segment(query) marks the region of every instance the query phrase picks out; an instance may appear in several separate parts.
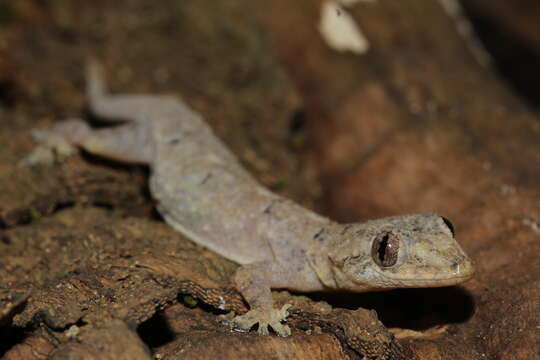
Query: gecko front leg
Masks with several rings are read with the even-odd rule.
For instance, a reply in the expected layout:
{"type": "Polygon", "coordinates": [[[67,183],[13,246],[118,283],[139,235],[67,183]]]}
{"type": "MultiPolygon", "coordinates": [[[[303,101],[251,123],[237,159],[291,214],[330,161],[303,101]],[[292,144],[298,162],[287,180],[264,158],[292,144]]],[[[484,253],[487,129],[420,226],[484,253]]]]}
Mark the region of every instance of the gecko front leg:
{"type": "Polygon", "coordinates": [[[243,315],[237,316],[232,320],[232,326],[237,329],[248,331],[256,324],[258,324],[258,335],[269,335],[268,327],[271,327],[279,336],[286,337],[290,335],[291,331],[289,327],[281,323],[288,315],[287,309],[292,305],[286,304],[280,309],[274,308],[271,292],[271,285],[272,263],[265,261],[244,265],[237,270],[234,281],[236,286],[250,306],[250,310],[243,315]]]}

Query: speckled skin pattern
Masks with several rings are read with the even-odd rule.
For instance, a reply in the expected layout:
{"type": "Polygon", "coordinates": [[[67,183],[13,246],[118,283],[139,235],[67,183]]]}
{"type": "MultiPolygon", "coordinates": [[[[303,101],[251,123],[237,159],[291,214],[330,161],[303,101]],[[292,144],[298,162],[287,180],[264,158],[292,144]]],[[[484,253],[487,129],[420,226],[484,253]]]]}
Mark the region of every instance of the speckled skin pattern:
{"type": "Polygon", "coordinates": [[[454,285],[469,279],[474,274],[471,262],[455,240],[450,224],[438,215],[407,215],[351,224],[337,224],[263,188],[239,163],[237,159],[213,133],[202,117],[177,98],[151,95],[109,95],[106,91],[99,66],[93,62],[87,68],[88,96],[91,111],[105,121],[114,121],[114,126],[94,130],[81,120],[72,120],[60,123],[52,129],[35,131],[35,137],[47,147],[65,150],[74,145],[111,159],[148,164],[151,170],[150,189],[158,210],[167,223],[194,241],[242,265],[235,276],[235,284],[250,306],[250,311],[231,320],[234,328],[247,331],[257,323],[259,334],[269,334],[268,326],[281,336],[290,335],[289,327],[281,323],[287,317],[287,305],[280,309],[273,308],[270,288],[285,288],[298,291],[322,291],[330,289],[344,289],[357,292],[408,287],[430,287],[454,285]]]}

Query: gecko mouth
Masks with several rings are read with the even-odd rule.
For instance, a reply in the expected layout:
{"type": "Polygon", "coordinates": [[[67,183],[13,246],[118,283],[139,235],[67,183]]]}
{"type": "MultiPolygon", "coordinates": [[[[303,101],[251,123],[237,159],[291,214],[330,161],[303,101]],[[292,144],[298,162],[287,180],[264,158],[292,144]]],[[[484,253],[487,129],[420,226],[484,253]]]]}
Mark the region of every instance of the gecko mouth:
{"type": "Polygon", "coordinates": [[[411,287],[438,287],[451,286],[459,284],[464,282],[472,278],[472,274],[465,276],[457,276],[448,278],[432,279],[420,279],[400,280],[404,286],[411,287]]]}
{"type": "Polygon", "coordinates": [[[464,282],[470,279],[474,274],[474,268],[470,260],[466,260],[458,263],[447,271],[443,271],[430,276],[420,276],[420,274],[411,274],[411,277],[407,278],[403,277],[395,277],[390,274],[385,274],[386,278],[399,282],[401,286],[410,287],[439,287],[456,285],[464,282]]]}

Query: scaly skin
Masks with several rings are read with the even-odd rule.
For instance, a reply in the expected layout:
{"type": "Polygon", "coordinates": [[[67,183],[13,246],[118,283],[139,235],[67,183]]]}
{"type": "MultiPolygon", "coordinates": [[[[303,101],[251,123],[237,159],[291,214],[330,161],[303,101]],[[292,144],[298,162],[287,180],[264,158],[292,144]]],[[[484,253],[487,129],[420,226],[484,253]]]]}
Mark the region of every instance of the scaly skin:
{"type": "Polygon", "coordinates": [[[52,129],[35,131],[35,137],[45,145],[28,158],[29,162],[37,162],[45,147],[69,152],[69,146],[80,146],[91,152],[116,160],[149,164],[151,170],[150,189],[159,211],[170,225],[194,241],[242,265],[235,276],[235,284],[250,306],[251,311],[233,319],[234,328],[247,331],[257,323],[259,334],[266,335],[270,326],[280,336],[290,336],[290,327],[280,323],[287,317],[287,305],[280,310],[274,308],[270,288],[285,288],[298,291],[324,291],[330,289],[343,289],[358,292],[408,287],[430,287],[454,285],[469,279],[474,274],[471,262],[455,240],[451,225],[439,215],[408,215],[352,224],[337,224],[267,190],[257,183],[212,131],[199,115],[177,98],[148,95],[110,95],[106,92],[101,72],[97,63],[90,63],[87,72],[89,108],[104,121],[115,121],[115,126],[103,129],[92,129],[83,120],[72,120],[60,123],[52,129]],[[118,124],[119,119],[126,121],[118,124]]]}

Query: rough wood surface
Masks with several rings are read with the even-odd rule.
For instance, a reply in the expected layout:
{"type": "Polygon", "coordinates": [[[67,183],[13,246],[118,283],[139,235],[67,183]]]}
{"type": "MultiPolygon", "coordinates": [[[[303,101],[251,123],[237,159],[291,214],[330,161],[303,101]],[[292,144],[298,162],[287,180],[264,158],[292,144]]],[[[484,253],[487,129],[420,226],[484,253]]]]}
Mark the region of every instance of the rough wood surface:
{"type": "Polygon", "coordinates": [[[539,237],[540,119],[500,84],[490,69],[479,67],[438,2],[358,2],[350,11],[371,43],[366,55],[339,54],[327,46],[316,31],[321,1],[165,1],[153,3],[141,0],[83,2],[71,0],[49,2],[21,1],[0,3],[0,352],[7,359],[54,358],[215,358],[380,359],[533,359],[538,353],[539,237]],[[276,302],[294,302],[290,322],[294,336],[285,339],[230,332],[219,317],[226,310],[245,311],[245,304],[229,284],[235,265],[189,242],[158,219],[146,190],[146,169],[122,166],[83,154],[49,168],[19,169],[16,164],[33,148],[28,129],[71,116],[85,116],[81,64],[88,55],[103,58],[114,91],[179,93],[210,120],[212,126],[264,185],[338,220],[348,221],[393,214],[437,211],[454,220],[459,240],[477,263],[478,276],[463,288],[399,291],[381,294],[315,294],[309,299],[277,292],[276,302]],[[376,308],[376,313],[358,307],[376,308]]]}

